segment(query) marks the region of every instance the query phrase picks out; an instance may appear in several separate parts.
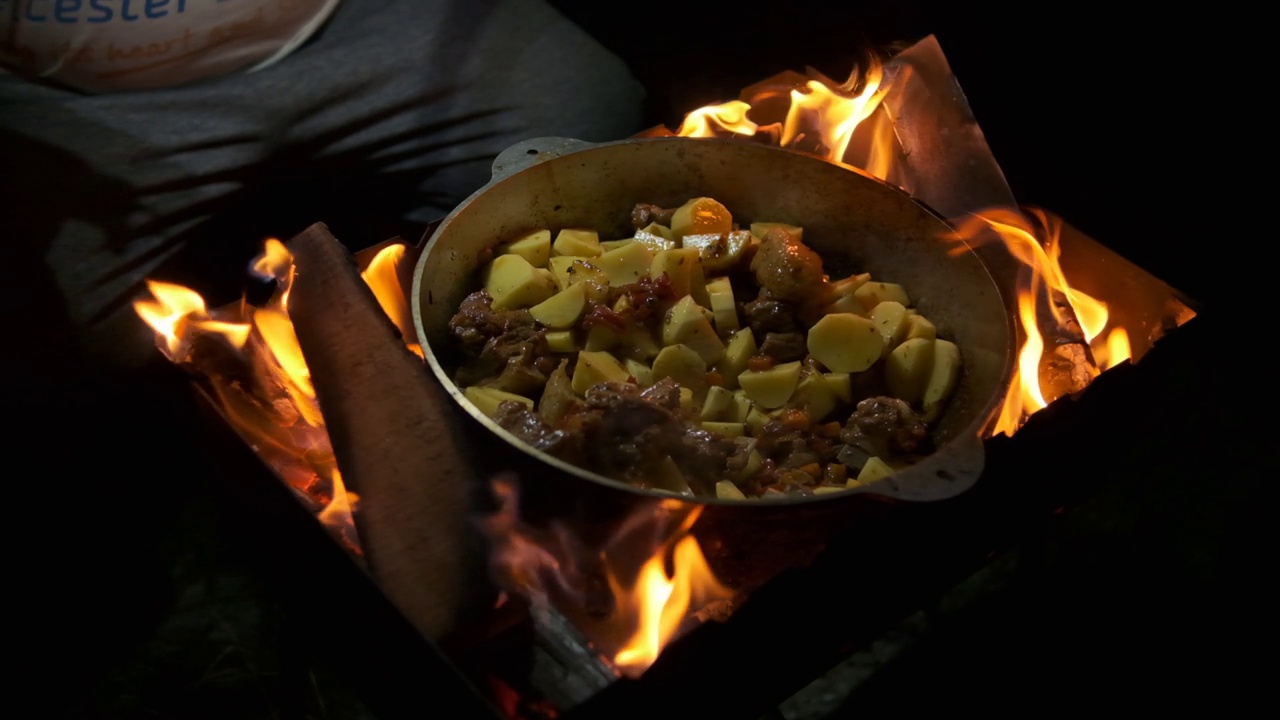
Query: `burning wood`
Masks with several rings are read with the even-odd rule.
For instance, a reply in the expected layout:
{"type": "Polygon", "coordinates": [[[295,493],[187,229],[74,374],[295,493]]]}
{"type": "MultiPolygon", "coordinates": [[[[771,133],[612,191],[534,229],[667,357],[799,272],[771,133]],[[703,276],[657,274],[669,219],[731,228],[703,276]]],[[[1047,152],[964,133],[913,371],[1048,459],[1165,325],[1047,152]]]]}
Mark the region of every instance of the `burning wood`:
{"type": "Polygon", "coordinates": [[[319,222],[289,241],[298,271],[290,301],[297,335],[324,411],[338,464],[362,500],[356,519],[371,571],[385,593],[425,636],[439,640],[456,630],[468,610],[482,605],[475,596],[483,583],[483,549],[472,523],[478,486],[468,457],[456,435],[444,391],[430,379],[418,358],[406,350],[400,334],[357,271],[354,259],[319,222]]]}

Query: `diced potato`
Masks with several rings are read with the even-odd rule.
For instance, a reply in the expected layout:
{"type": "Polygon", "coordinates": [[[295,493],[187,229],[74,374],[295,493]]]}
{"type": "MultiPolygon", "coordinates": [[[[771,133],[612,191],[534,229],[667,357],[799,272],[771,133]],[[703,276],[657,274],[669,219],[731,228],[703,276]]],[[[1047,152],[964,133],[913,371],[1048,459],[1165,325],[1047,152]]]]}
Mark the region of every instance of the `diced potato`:
{"type": "Polygon", "coordinates": [[[718,421],[731,419],[731,412],[735,409],[734,396],[733,392],[720,386],[710,386],[700,412],[700,419],[704,421],[718,421]]]}
{"type": "Polygon", "coordinates": [[[790,399],[798,384],[801,367],[801,361],[794,361],[780,364],[766,370],[758,371],[747,370],[741,373],[738,378],[740,385],[750,399],[762,408],[769,409],[781,407],[790,399]]]}
{"type": "Polygon", "coordinates": [[[847,481],[847,487],[851,488],[868,485],[893,475],[895,470],[878,457],[872,456],[864,465],[858,476],[847,481]]]}
{"type": "Polygon", "coordinates": [[[738,500],[743,500],[747,499],[744,493],[732,482],[728,480],[722,480],[717,482],[715,488],[717,498],[721,499],[738,500]]]}
{"type": "Polygon", "coordinates": [[[847,373],[829,373],[823,373],[823,379],[828,385],[834,395],[840,400],[847,403],[852,401],[852,387],[850,375],[847,373]]]}
{"type": "Polygon", "coordinates": [[[656,223],[651,223],[644,228],[636,231],[633,239],[645,245],[654,253],[677,247],[676,238],[670,228],[656,223]]]}
{"type": "Polygon", "coordinates": [[[870,368],[881,356],[885,342],[876,324],[868,318],[849,313],[824,315],[810,330],[807,339],[807,348],[812,356],[833,372],[860,372],[870,368]]]}
{"type": "Polygon", "coordinates": [[[743,328],[734,333],[727,344],[725,354],[718,366],[719,371],[725,379],[726,386],[732,389],[739,387],[738,377],[746,370],[749,359],[756,354],[758,348],[753,334],[750,328],[743,328]]]}
{"type": "Polygon", "coordinates": [[[824,486],[814,487],[813,491],[815,495],[822,495],[843,492],[847,490],[847,487],[824,486]]]}
{"type": "Polygon", "coordinates": [[[745,425],[742,423],[715,421],[703,421],[701,424],[702,429],[722,435],[729,438],[742,437],[745,433],[745,425]]]}
{"type": "Polygon", "coordinates": [[[603,252],[597,231],[591,229],[567,228],[559,231],[552,246],[552,256],[560,256],[596,257],[603,252]]]}
{"type": "Polygon", "coordinates": [[[570,330],[555,331],[547,332],[545,336],[548,347],[552,352],[567,353],[576,351],[577,349],[574,333],[570,330]]]}
{"type": "Polygon", "coordinates": [[[579,353],[572,379],[571,387],[578,395],[583,395],[591,387],[601,382],[625,382],[631,375],[617,359],[607,352],[583,351],[579,353]]]}
{"type": "Polygon", "coordinates": [[[804,409],[811,422],[816,423],[820,422],[830,414],[836,407],[838,399],[822,374],[815,372],[810,372],[802,376],[788,404],[795,407],[804,409]]]}
{"type": "Polygon", "coordinates": [[[484,414],[491,418],[496,416],[498,407],[503,401],[518,401],[532,411],[534,404],[532,399],[519,395],[494,388],[472,386],[464,389],[463,393],[465,398],[484,414]]]}
{"type": "Polygon", "coordinates": [[[635,359],[628,358],[624,360],[624,367],[630,375],[640,387],[647,387],[653,384],[652,370],[648,365],[635,359]]]}
{"type": "Polygon", "coordinates": [[[759,452],[753,449],[749,452],[747,460],[743,468],[737,475],[737,479],[741,480],[745,480],[755,475],[760,470],[764,463],[764,459],[759,452]]]}
{"type": "Polygon", "coordinates": [[[869,317],[877,326],[884,340],[886,353],[894,348],[905,338],[908,328],[906,309],[901,303],[891,300],[886,300],[877,304],[870,312],[869,317]]]}
{"type": "Polygon", "coordinates": [[[555,279],[557,287],[561,290],[575,284],[583,284],[588,304],[599,304],[607,301],[609,292],[609,277],[599,268],[593,264],[595,260],[576,256],[553,256],[548,263],[548,269],[555,279]]]}
{"type": "Polygon", "coordinates": [[[682,247],[697,249],[705,271],[714,273],[728,271],[741,259],[745,250],[751,242],[752,234],[744,229],[720,234],[691,234],[683,236],[681,241],[682,247]]]}
{"type": "Polygon", "coordinates": [[[733,404],[730,419],[735,422],[746,422],[753,405],[744,391],[738,390],[733,391],[733,404]]]}
{"type": "Polygon", "coordinates": [[[706,286],[714,321],[715,327],[721,337],[728,337],[740,327],[732,285],[728,276],[723,276],[712,279],[706,286]]]}
{"type": "Polygon", "coordinates": [[[692,496],[693,493],[680,469],[670,457],[666,457],[659,463],[653,479],[655,488],[683,495],[692,496]]]}
{"type": "Polygon", "coordinates": [[[677,295],[691,295],[704,306],[709,304],[705,284],[705,278],[701,265],[700,257],[696,249],[688,248],[676,248],[655,254],[648,273],[655,278],[667,275],[677,295]]]}
{"type": "Polygon", "coordinates": [[[695,302],[691,296],[685,295],[665,314],[662,331],[662,344],[668,346],[682,344],[695,350],[709,367],[725,356],[725,346],[712,326],[705,310],[695,302]]]}
{"type": "Polygon", "coordinates": [[[696,397],[700,400],[705,397],[709,387],[709,383],[706,376],[707,368],[705,362],[697,352],[682,343],[663,348],[654,359],[651,368],[655,382],[668,377],[680,385],[693,391],[696,397]]]}
{"type": "Polygon", "coordinates": [[[908,317],[908,324],[907,339],[916,338],[931,340],[936,339],[936,328],[932,322],[918,314],[913,314],[908,317]]]}
{"type": "Polygon", "coordinates": [[[955,343],[940,339],[935,341],[935,356],[933,366],[923,395],[924,421],[929,422],[936,420],[946,402],[955,390],[962,367],[959,348],[955,343]]]}
{"type": "Polygon", "coordinates": [[[776,222],[753,222],[750,226],[750,233],[758,238],[762,238],[768,231],[774,228],[780,228],[786,231],[797,241],[803,241],[803,228],[798,226],[776,222]]]}
{"type": "Polygon", "coordinates": [[[488,265],[484,274],[484,286],[493,299],[491,307],[495,310],[502,310],[526,308],[546,300],[555,292],[555,283],[551,273],[544,269],[536,268],[522,256],[517,254],[497,255],[488,265]]]}
{"type": "Polygon", "coordinates": [[[637,242],[632,238],[625,238],[623,239],[605,241],[600,241],[600,245],[602,249],[602,254],[637,242]]]}
{"type": "Polygon", "coordinates": [[[537,229],[529,232],[510,242],[500,245],[496,250],[496,254],[514,254],[522,256],[534,267],[547,267],[551,252],[551,231],[546,229],[537,229]]]}
{"type": "Polygon", "coordinates": [[[553,295],[546,300],[530,308],[530,313],[533,319],[550,328],[560,330],[571,328],[581,316],[586,305],[585,284],[579,283],[571,285],[567,288],[553,295]]]}
{"type": "Polygon", "coordinates": [[[607,251],[594,259],[593,263],[605,273],[611,286],[618,286],[636,282],[648,272],[653,262],[653,254],[643,243],[630,242],[618,248],[607,251]]]}
{"type": "Polygon", "coordinates": [[[753,434],[759,433],[764,426],[773,419],[770,415],[764,412],[753,404],[744,423],[747,427],[751,428],[753,434]]]}
{"type": "Polygon", "coordinates": [[[930,380],[935,358],[935,349],[936,341],[919,338],[913,338],[905,341],[891,352],[886,360],[885,373],[886,387],[892,395],[918,407],[924,397],[926,386],[930,380]]]}
{"type": "Polygon", "coordinates": [[[906,307],[912,305],[909,297],[902,286],[894,283],[874,282],[868,282],[855,290],[854,294],[863,304],[866,310],[870,311],[882,301],[895,301],[906,307]]]}
{"type": "Polygon", "coordinates": [[[679,387],[679,405],[682,411],[690,415],[696,414],[698,402],[692,389],[687,387],[679,387]]]}
{"type": "Polygon", "coordinates": [[[867,311],[863,301],[856,296],[856,291],[869,282],[871,277],[869,273],[860,273],[830,283],[830,295],[834,300],[824,309],[824,314],[851,313],[861,315],[865,315],[867,311]]]}
{"type": "Polygon", "coordinates": [[[584,350],[595,352],[609,350],[615,347],[619,343],[620,334],[611,325],[597,324],[591,326],[587,333],[586,339],[583,345],[584,350]]]}
{"type": "Polygon", "coordinates": [[[617,338],[615,345],[617,355],[647,361],[656,356],[662,347],[645,325],[629,324],[617,338]]]}
{"type": "Polygon", "coordinates": [[[732,217],[728,209],[717,200],[707,197],[697,197],[689,200],[678,208],[673,214],[671,222],[671,230],[677,241],[690,234],[722,234],[732,230],[732,217]]]}

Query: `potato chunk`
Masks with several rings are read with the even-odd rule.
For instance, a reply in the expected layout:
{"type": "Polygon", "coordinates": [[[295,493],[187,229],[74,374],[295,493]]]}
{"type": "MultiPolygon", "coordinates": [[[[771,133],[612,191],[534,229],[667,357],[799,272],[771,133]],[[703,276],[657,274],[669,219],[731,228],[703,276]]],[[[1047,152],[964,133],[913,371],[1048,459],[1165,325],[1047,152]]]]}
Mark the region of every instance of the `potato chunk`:
{"type": "Polygon", "coordinates": [[[706,286],[715,326],[718,333],[723,337],[728,337],[740,327],[735,298],[731,282],[728,276],[721,276],[711,280],[706,286]]]}
{"type": "Polygon", "coordinates": [[[496,251],[497,254],[516,254],[525,258],[533,267],[545,267],[549,261],[551,250],[551,231],[546,229],[539,229],[528,232],[514,240],[499,246],[496,251]]]}
{"type": "Polygon", "coordinates": [[[592,257],[598,256],[603,252],[597,231],[591,229],[573,228],[567,228],[559,231],[552,246],[552,256],[569,256],[592,257]]]}
{"type": "Polygon", "coordinates": [[[586,304],[585,286],[580,283],[572,285],[538,304],[530,307],[530,314],[535,320],[552,329],[561,330],[571,328],[582,314],[586,304]]]}
{"type": "Polygon", "coordinates": [[[886,353],[899,344],[906,336],[908,329],[907,309],[899,302],[891,300],[886,300],[877,304],[871,311],[869,315],[870,319],[875,322],[884,340],[886,353]]]}
{"type": "Polygon", "coordinates": [[[666,347],[654,358],[651,368],[654,382],[669,377],[683,387],[692,390],[699,402],[705,398],[709,385],[706,375],[707,370],[706,363],[696,351],[683,344],[677,344],[666,347]]]}
{"type": "Polygon", "coordinates": [[[727,344],[725,354],[718,366],[718,370],[724,378],[727,386],[732,389],[739,387],[738,378],[742,372],[746,370],[749,359],[756,354],[758,348],[752,332],[750,328],[742,328],[733,334],[727,344]]]}
{"type": "Polygon", "coordinates": [[[684,344],[697,352],[707,365],[712,365],[725,356],[725,345],[720,339],[707,316],[707,312],[693,300],[692,296],[686,295],[669,310],[664,317],[662,333],[663,345],[684,344]]]}
{"type": "Polygon", "coordinates": [[[752,241],[751,232],[740,230],[719,234],[707,234],[685,235],[682,240],[682,247],[697,249],[705,270],[713,273],[728,271],[741,259],[745,250],[752,241]]]}
{"type": "Polygon", "coordinates": [[[923,395],[924,421],[929,422],[936,420],[945,404],[956,388],[962,368],[960,352],[958,346],[953,342],[939,339],[935,341],[935,359],[923,395]]]}
{"type": "Polygon", "coordinates": [[[692,295],[699,304],[706,306],[710,304],[706,288],[705,276],[698,251],[692,248],[678,248],[670,250],[662,251],[654,255],[649,274],[655,278],[667,275],[677,295],[692,295]]]}
{"type": "Polygon", "coordinates": [[[533,399],[494,388],[478,386],[472,386],[464,389],[463,393],[465,398],[484,414],[491,418],[496,417],[498,407],[502,402],[509,401],[519,402],[532,411],[534,404],[533,399]]]}
{"type": "Polygon", "coordinates": [[[555,292],[555,282],[550,272],[541,268],[536,268],[522,256],[517,254],[497,255],[484,271],[484,286],[492,298],[492,309],[499,310],[526,308],[541,302],[550,297],[555,292]]]}
{"type": "Polygon", "coordinates": [[[886,360],[885,379],[887,388],[892,395],[918,407],[924,397],[926,387],[930,380],[935,358],[935,340],[928,340],[921,338],[913,338],[905,341],[891,352],[886,360]]]}
{"type": "Polygon", "coordinates": [[[851,488],[868,485],[893,475],[895,470],[878,457],[872,456],[864,465],[856,478],[847,479],[847,487],[851,488]]]}
{"type": "Polygon", "coordinates": [[[617,359],[607,352],[601,351],[583,351],[579,353],[572,379],[571,388],[580,395],[584,395],[589,388],[601,382],[626,382],[631,375],[617,359]]]}
{"type": "Polygon", "coordinates": [[[877,325],[871,319],[850,313],[838,313],[824,316],[808,331],[807,346],[810,354],[832,372],[842,373],[861,372],[872,366],[882,355],[884,340],[877,325]]]}
{"type": "Polygon", "coordinates": [[[636,282],[648,272],[652,263],[653,255],[646,245],[636,242],[630,242],[617,248],[605,252],[591,261],[607,275],[609,285],[616,287],[636,282]]]}
{"type": "Polygon", "coordinates": [[[854,291],[854,295],[859,299],[868,311],[874,309],[881,301],[895,301],[907,308],[912,304],[903,286],[895,283],[875,282],[867,282],[854,291]]]}
{"type": "Polygon", "coordinates": [[[801,368],[801,361],[787,362],[762,371],[745,371],[739,375],[738,380],[746,395],[759,406],[766,409],[778,408],[787,403],[798,385],[801,368]]]}

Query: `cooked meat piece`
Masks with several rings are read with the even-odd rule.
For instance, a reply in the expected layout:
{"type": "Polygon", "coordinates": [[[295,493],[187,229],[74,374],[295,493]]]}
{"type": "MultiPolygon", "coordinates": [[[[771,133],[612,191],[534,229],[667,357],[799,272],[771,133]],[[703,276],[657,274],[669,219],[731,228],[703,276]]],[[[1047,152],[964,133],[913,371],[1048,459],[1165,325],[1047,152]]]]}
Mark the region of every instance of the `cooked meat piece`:
{"type": "Polygon", "coordinates": [[[494,420],[499,425],[526,443],[533,447],[569,462],[575,462],[580,455],[582,434],[571,430],[559,429],[543,421],[536,412],[528,409],[524,404],[514,401],[506,401],[499,404],[494,420]]]}
{"type": "Polygon", "coordinates": [[[461,304],[458,311],[449,322],[450,333],[457,339],[465,351],[474,357],[478,355],[489,340],[503,334],[515,333],[526,337],[536,331],[536,323],[527,309],[496,311],[491,308],[492,298],[486,290],[480,290],[467,296],[461,304]]]}
{"type": "Polygon", "coordinates": [[[678,446],[684,423],[674,412],[642,396],[638,387],[629,383],[607,382],[592,386],[586,393],[586,413],[596,414],[600,421],[589,428],[583,442],[590,468],[610,477],[625,480],[644,477],[674,447],[678,446]]]}
{"type": "Polygon", "coordinates": [[[643,203],[637,203],[632,210],[631,219],[633,227],[641,229],[655,222],[669,227],[676,208],[665,209],[653,204],[643,203]]]}
{"type": "Polygon", "coordinates": [[[903,455],[908,455],[923,451],[929,440],[927,425],[920,419],[905,401],[887,396],[879,396],[860,401],[841,432],[841,442],[858,447],[870,454],[885,459],[903,455]]]}
{"type": "Polygon", "coordinates": [[[664,273],[656,278],[649,276],[642,277],[636,282],[617,287],[609,298],[611,303],[623,297],[627,300],[623,317],[633,322],[642,323],[663,310],[669,302],[681,299],[670,277],[664,273]]]}
{"type": "Polygon", "coordinates": [[[773,228],[764,235],[749,266],[758,282],[775,299],[800,304],[812,303],[817,298],[825,296],[826,281],[821,257],[811,249],[781,228],[773,228]]]}
{"type": "Polygon", "coordinates": [[[790,332],[786,333],[771,332],[766,334],[765,339],[758,350],[760,354],[772,357],[776,362],[781,363],[802,359],[808,354],[806,336],[801,333],[790,332]]]}
{"type": "Polygon", "coordinates": [[[735,446],[732,440],[718,433],[711,432],[693,424],[684,424],[684,432],[680,439],[680,445],[670,453],[677,465],[681,469],[695,494],[715,496],[714,483],[725,472],[728,460],[735,450],[735,446]]]}
{"type": "Polygon", "coordinates": [[[756,299],[742,304],[741,308],[747,322],[757,337],[761,337],[770,332],[793,332],[799,330],[800,326],[796,320],[794,308],[791,304],[774,299],[763,289],[756,299]]]}

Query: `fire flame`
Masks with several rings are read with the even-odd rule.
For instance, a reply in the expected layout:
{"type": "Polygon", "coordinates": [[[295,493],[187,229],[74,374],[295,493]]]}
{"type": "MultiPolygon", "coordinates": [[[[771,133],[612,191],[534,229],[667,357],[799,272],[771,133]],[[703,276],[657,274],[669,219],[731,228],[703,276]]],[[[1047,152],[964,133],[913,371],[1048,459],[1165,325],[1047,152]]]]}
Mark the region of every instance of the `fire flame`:
{"type": "Polygon", "coordinates": [[[536,605],[553,608],[571,620],[586,637],[591,646],[604,655],[617,672],[634,678],[645,671],[668,645],[694,624],[703,612],[731,601],[733,593],[717,580],[691,531],[703,508],[671,499],[634,510],[599,546],[591,546],[564,525],[555,523],[545,529],[532,526],[519,519],[519,493],[514,476],[502,475],[492,482],[499,509],[482,524],[494,547],[490,565],[495,580],[509,592],[529,599],[536,605]],[[592,592],[598,578],[604,579],[609,595],[603,598],[592,592]]]}
{"type": "Polygon", "coordinates": [[[876,113],[889,90],[883,63],[873,55],[864,71],[856,65],[846,81],[838,85],[821,77],[801,82],[788,78],[759,85],[748,100],[736,100],[700,108],[688,113],[675,134],[682,137],[702,138],[729,135],[743,136],[780,146],[806,151],[836,162],[849,162],[849,148],[858,127],[870,119],[872,136],[865,158],[852,162],[879,179],[887,179],[892,168],[896,150],[892,126],[884,112],[876,113]],[[779,115],[769,111],[781,98],[786,98],[786,111],[779,115]],[[751,118],[752,114],[771,117],[751,118]]]}
{"type": "MultiPolygon", "coordinates": [[[[1090,350],[1093,363],[1084,367],[1091,378],[1131,357],[1128,333],[1123,327],[1112,327],[1106,335],[1110,314],[1105,303],[1071,286],[1061,266],[1060,223],[1040,209],[1029,208],[1022,212],[1004,208],[995,208],[974,215],[959,224],[950,239],[967,241],[970,245],[997,239],[1023,267],[1016,292],[1018,330],[1023,338],[1013,379],[992,432],[1011,435],[1019,429],[1030,415],[1046,407],[1055,398],[1047,398],[1042,385],[1042,363],[1045,358],[1045,333],[1052,333],[1060,341],[1081,343],[1090,350]]],[[[969,245],[956,245],[955,253],[968,252],[969,245]]]]}
{"type": "MultiPolygon", "coordinates": [[[[1001,208],[988,211],[959,223],[959,229],[950,239],[965,239],[971,244],[996,238],[1021,265],[1015,317],[1021,339],[1016,370],[998,419],[989,432],[1011,435],[1032,415],[1054,400],[1042,386],[1043,365],[1056,358],[1072,366],[1072,373],[1090,378],[1132,357],[1127,329],[1110,326],[1107,304],[1072,287],[1061,267],[1058,234],[1061,226],[1042,211],[1001,208]],[[1075,340],[1089,351],[1084,358],[1063,352],[1075,340]]],[[[744,92],[744,99],[700,108],[689,113],[674,135],[693,138],[733,136],[799,150],[828,160],[856,166],[879,179],[891,181],[900,156],[891,116],[883,101],[894,83],[910,81],[911,72],[900,69],[891,79],[885,65],[874,57],[864,71],[856,66],[846,81],[838,85],[824,78],[784,74],[744,92]],[[867,128],[858,152],[851,152],[851,144],[859,127],[867,128]],[[785,110],[778,106],[785,97],[785,110]]]]}
{"type": "MultiPolygon", "coordinates": [[[[192,371],[228,422],[265,461],[312,508],[323,525],[356,556],[361,554],[353,517],[359,503],[357,494],[346,489],[336,462],[308,368],[289,315],[289,297],[296,271],[291,252],[277,238],[266,239],[263,253],[250,263],[250,273],[276,283],[272,296],[259,308],[242,301],[211,311],[200,293],[179,285],[150,280],[146,284],[154,299],[140,299],[134,303],[136,313],[157,333],[157,345],[169,360],[192,371]]],[[[407,339],[414,336],[405,330],[409,308],[396,273],[407,248],[402,244],[389,244],[375,255],[362,274],[381,306],[407,339]]],[[[421,348],[414,342],[406,345],[421,357],[421,348]]]]}

